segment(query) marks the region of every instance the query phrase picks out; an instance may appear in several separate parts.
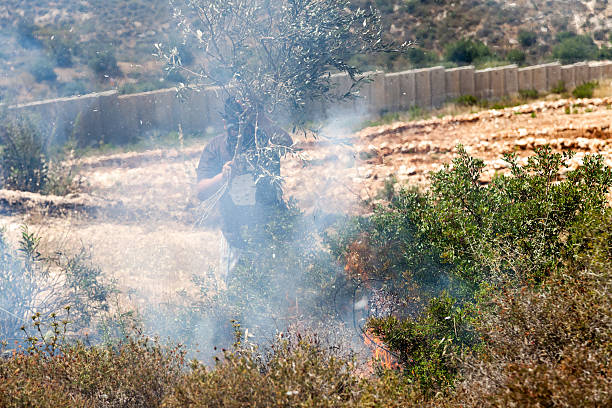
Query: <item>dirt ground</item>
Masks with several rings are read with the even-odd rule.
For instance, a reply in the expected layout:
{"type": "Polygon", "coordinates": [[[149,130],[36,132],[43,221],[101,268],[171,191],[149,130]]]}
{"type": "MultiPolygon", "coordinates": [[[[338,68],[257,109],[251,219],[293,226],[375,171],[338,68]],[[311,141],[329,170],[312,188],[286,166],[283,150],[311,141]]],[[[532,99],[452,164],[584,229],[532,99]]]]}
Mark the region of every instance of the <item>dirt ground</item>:
{"type": "MultiPolygon", "coordinates": [[[[474,155],[487,161],[484,182],[508,166],[500,159],[503,152],[515,152],[522,158],[529,156],[536,147],[549,144],[556,150],[573,150],[577,153],[572,162],[577,167],[586,153],[599,153],[605,157],[607,165],[612,166],[612,97],[586,100],[562,100],[536,103],[512,108],[367,128],[355,133],[327,135],[319,140],[299,139],[296,145],[307,161],[291,157],[284,159],[282,172],[286,176],[285,193],[297,201],[309,216],[316,217],[326,213],[342,213],[358,211],[362,200],[375,197],[388,177],[394,174],[401,185],[426,185],[428,173],[451,161],[459,143],[474,155]]],[[[180,150],[159,150],[92,157],[81,162],[88,192],[69,198],[75,200],[87,197],[102,207],[107,203],[110,209],[92,217],[75,210],[51,216],[28,210],[20,214],[4,208],[0,220],[11,240],[18,240],[21,225],[26,224],[43,238],[43,249],[72,251],[81,246],[92,248],[93,259],[109,277],[115,279],[125,295],[133,303],[170,300],[180,289],[189,289],[193,275],[206,275],[216,267],[220,233],[214,216],[202,228],[194,225],[198,216],[197,203],[193,193],[196,166],[203,144],[180,150]]]]}

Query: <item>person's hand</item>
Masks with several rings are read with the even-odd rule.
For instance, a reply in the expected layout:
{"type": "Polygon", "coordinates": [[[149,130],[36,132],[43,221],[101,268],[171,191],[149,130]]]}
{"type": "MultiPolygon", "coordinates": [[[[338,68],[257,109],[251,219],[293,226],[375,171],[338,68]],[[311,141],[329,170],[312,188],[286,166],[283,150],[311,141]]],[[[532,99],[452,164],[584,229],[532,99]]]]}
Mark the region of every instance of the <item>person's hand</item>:
{"type": "Polygon", "coordinates": [[[232,167],[233,163],[233,159],[232,161],[229,161],[224,164],[222,169],[223,179],[225,180],[229,180],[231,176],[232,167]]]}

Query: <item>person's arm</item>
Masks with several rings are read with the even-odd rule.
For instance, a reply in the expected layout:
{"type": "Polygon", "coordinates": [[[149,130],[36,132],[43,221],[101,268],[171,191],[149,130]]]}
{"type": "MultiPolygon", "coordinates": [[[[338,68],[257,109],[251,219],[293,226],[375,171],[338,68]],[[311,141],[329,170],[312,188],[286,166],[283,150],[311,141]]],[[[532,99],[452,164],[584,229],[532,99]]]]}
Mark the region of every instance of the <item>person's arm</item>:
{"type": "Polygon", "coordinates": [[[201,201],[205,201],[218,191],[222,186],[224,182],[230,178],[231,174],[231,169],[232,161],[225,163],[220,173],[210,178],[203,178],[199,180],[196,188],[198,197],[201,201]]]}

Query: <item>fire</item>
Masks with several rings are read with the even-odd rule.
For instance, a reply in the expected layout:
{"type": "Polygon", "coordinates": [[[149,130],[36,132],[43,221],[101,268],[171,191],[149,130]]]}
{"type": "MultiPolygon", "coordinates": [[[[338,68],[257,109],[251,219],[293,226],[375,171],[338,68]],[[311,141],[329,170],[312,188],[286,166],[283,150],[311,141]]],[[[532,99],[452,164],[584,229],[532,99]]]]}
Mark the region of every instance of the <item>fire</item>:
{"type": "Polygon", "coordinates": [[[372,351],[373,355],[373,361],[377,362],[387,369],[394,369],[399,366],[394,356],[389,352],[385,348],[383,341],[381,340],[370,331],[372,330],[368,330],[364,336],[364,341],[365,345],[369,347],[372,351]]]}

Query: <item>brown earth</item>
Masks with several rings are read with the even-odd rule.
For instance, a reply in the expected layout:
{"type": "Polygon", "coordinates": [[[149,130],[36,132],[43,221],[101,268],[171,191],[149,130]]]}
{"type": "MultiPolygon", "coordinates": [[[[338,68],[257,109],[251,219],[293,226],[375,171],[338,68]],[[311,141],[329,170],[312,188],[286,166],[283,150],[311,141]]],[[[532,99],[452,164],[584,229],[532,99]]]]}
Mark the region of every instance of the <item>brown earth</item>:
{"type": "MultiPolygon", "coordinates": [[[[43,249],[72,251],[81,246],[91,247],[95,262],[102,266],[107,275],[115,279],[133,304],[173,299],[181,289],[189,288],[192,276],[203,276],[214,270],[217,262],[220,232],[213,216],[204,227],[195,227],[198,211],[193,191],[197,161],[203,144],[180,150],[158,150],[91,157],[80,162],[88,186],[87,193],[66,197],[44,197],[36,194],[0,191],[0,226],[4,225],[10,238],[17,241],[20,225],[25,224],[43,237],[43,249]]],[[[355,133],[329,135],[319,140],[299,140],[296,145],[304,161],[292,156],[283,161],[286,195],[295,199],[308,214],[315,217],[321,214],[358,211],[363,200],[374,198],[388,177],[395,175],[400,185],[426,185],[428,173],[451,161],[460,142],[473,155],[485,159],[487,166],[482,180],[486,182],[493,174],[507,170],[507,164],[500,159],[503,152],[516,152],[523,160],[537,147],[549,144],[556,150],[573,150],[577,153],[570,164],[577,167],[586,153],[603,154],[608,166],[612,166],[612,97],[598,99],[550,101],[497,110],[367,128],[355,133]]]]}

